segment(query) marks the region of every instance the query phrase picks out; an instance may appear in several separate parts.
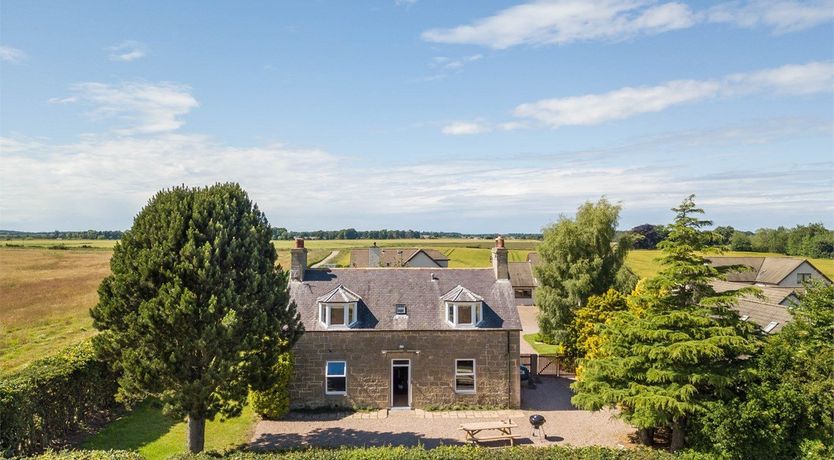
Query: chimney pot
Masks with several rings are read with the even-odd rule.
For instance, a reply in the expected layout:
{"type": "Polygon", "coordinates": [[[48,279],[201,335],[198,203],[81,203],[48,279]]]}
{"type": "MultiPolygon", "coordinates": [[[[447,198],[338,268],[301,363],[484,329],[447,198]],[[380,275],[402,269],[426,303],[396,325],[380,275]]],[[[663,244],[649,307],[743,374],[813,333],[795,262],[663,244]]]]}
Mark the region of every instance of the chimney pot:
{"type": "Polygon", "coordinates": [[[504,248],[505,246],[504,238],[502,236],[498,236],[495,240],[497,249],[498,248],[504,248]]]}
{"type": "Polygon", "coordinates": [[[295,238],[295,248],[300,249],[305,247],[304,244],[304,239],[302,238],[295,238]]]}

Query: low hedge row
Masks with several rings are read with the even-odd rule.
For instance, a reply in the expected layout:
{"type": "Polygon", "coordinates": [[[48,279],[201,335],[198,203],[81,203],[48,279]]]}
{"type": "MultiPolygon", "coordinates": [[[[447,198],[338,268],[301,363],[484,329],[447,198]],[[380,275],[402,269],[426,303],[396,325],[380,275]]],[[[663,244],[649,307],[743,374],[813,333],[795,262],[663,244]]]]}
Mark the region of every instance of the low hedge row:
{"type": "MultiPolygon", "coordinates": [[[[692,454],[675,455],[664,451],[645,449],[617,449],[601,447],[523,447],[491,448],[468,446],[445,446],[428,450],[421,447],[383,447],[327,449],[311,449],[266,453],[258,453],[235,451],[224,453],[209,452],[197,455],[180,455],[171,457],[176,460],[365,460],[478,460],[483,459],[506,460],[694,460],[705,460],[709,457],[692,454]]],[[[67,451],[63,452],[50,452],[34,458],[38,460],[137,460],[141,458],[135,453],[123,451],[67,451]]]]}
{"type": "Polygon", "coordinates": [[[116,406],[114,396],[117,389],[116,378],[105,363],[97,360],[90,340],[65,349],[57,355],[36,361],[17,373],[0,378],[0,456],[33,454],[47,448],[64,439],[67,434],[83,426],[96,417],[105,415],[116,406]]]}

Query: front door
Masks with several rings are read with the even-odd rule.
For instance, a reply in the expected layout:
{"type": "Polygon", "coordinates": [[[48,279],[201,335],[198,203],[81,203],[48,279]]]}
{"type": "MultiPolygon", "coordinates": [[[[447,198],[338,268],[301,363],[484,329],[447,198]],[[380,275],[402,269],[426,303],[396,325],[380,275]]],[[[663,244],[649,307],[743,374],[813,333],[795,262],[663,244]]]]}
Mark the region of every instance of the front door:
{"type": "Polygon", "coordinates": [[[410,407],[410,360],[398,360],[396,359],[392,361],[392,407],[410,407]]]}

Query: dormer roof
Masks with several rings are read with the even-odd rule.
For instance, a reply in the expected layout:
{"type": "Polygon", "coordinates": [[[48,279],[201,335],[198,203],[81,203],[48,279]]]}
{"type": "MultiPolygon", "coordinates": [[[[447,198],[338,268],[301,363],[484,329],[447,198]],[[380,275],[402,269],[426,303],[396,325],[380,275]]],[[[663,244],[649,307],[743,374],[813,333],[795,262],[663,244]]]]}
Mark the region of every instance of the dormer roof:
{"type": "Polygon", "coordinates": [[[439,298],[443,301],[452,302],[472,302],[483,301],[483,297],[478,295],[466,288],[458,284],[456,287],[452,289],[439,298]]]}
{"type": "Polygon", "coordinates": [[[340,303],[357,302],[362,299],[356,294],[343,286],[340,283],[337,287],[325,294],[316,298],[317,302],[326,302],[340,303]]]}

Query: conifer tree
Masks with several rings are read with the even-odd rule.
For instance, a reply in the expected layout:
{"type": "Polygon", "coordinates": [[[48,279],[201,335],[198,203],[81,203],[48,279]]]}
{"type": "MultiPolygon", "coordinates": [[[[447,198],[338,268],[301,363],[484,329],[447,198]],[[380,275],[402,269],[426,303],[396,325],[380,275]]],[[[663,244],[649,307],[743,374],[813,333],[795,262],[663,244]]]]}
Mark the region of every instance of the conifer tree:
{"type": "Polygon", "coordinates": [[[654,428],[666,427],[672,430],[671,448],[675,450],[684,446],[687,418],[703,409],[707,402],[729,397],[733,386],[746,375],[746,358],[757,350],[759,332],[753,324],[741,321],[732,306],[737,296],[753,292],[747,289],[720,294],[715,292],[709,282],[722,278],[725,271],[738,270],[737,266],[718,268],[712,267],[700,253],[710,238],[699,229],[711,223],[697,217],[704,212],[694,204],[694,196],[690,196],[674,209],[676,216],[666,240],[660,244],[662,269],[657,276],[649,279],[629,299],[630,310],[618,314],[604,329],[602,357],[585,361],[583,377],[572,386],[576,393],[571,402],[584,409],[598,410],[604,407],[617,407],[623,418],[640,429],[641,441],[650,444],[654,428]]]}
{"type": "Polygon", "coordinates": [[[563,216],[556,222],[544,230],[543,242],[536,248],[543,262],[534,269],[539,285],[535,292],[535,303],[540,309],[538,320],[542,338],[547,342],[561,344],[568,356],[576,356],[576,332],[573,325],[575,311],[583,306],[590,296],[602,294],[612,287],[628,292],[633,288],[636,278],[624,265],[625,257],[632,244],[631,235],[626,235],[615,244],[615,236],[621,207],[611,203],[603,197],[597,203],[587,202],[580,206],[574,220],[563,216]]]}
{"type": "Polygon", "coordinates": [[[271,231],[266,218],[237,184],[219,184],[203,188],[177,187],[157,193],[135,218],[132,227],[115,247],[111,262],[112,273],[99,286],[99,304],[91,310],[95,327],[102,332],[93,339],[97,350],[121,374],[119,396],[127,401],[156,396],[163,402],[165,412],[188,419],[187,447],[190,452],[199,452],[204,448],[205,422],[219,414],[228,417],[239,415],[250,389],[269,389],[277,378],[272,371],[281,354],[294,344],[302,330],[295,308],[289,299],[286,273],[275,265],[276,251],[270,241],[271,231]]]}

